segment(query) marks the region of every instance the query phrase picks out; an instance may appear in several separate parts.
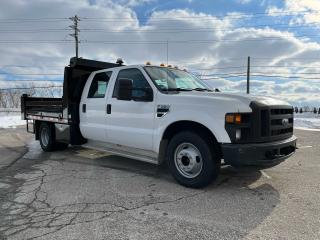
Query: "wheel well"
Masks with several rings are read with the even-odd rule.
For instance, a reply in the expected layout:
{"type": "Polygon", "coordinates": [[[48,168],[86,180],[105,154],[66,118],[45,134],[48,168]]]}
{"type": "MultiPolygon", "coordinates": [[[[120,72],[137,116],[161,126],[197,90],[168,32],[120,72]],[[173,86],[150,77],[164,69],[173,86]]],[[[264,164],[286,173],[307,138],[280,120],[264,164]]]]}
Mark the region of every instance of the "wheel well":
{"type": "Polygon", "coordinates": [[[39,140],[39,130],[41,122],[41,121],[36,120],[34,123],[34,127],[35,137],[36,140],[39,140]]]}
{"type": "Polygon", "coordinates": [[[173,136],[179,132],[189,130],[201,135],[202,136],[204,136],[207,141],[212,145],[214,150],[218,152],[219,156],[222,156],[221,150],[216,138],[209,128],[197,122],[191,121],[179,121],[174,123],[173,123],[167,127],[163,135],[160,146],[160,162],[163,162],[164,160],[165,153],[168,143],[173,136]]]}

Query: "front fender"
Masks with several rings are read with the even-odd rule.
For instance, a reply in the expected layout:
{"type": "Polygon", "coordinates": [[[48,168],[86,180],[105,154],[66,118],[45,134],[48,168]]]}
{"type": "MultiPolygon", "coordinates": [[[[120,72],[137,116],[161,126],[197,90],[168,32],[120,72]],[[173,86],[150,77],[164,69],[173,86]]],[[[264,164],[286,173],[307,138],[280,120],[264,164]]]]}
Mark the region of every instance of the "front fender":
{"type": "Polygon", "coordinates": [[[154,139],[153,147],[154,145],[154,151],[158,153],[159,151],[160,143],[163,137],[165,130],[172,124],[181,121],[190,121],[198,123],[204,126],[210,130],[216,139],[220,143],[231,143],[230,137],[228,135],[225,129],[225,117],[223,113],[217,113],[214,117],[208,114],[204,111],[200,109],[196,111],[194,110],[188,109],[188,111],[179,110],[175,109],[174,111],[170,112],[162,117],[156,119],[154,139]]]}

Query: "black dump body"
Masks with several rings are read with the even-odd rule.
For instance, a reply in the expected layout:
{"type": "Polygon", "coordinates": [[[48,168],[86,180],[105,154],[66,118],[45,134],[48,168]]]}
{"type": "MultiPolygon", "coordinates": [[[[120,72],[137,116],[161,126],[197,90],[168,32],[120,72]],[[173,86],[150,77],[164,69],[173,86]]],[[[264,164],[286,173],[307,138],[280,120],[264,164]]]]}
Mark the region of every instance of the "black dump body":
{"type": "Polygon", "coordinates": [[[70,64],[66,66],[64,71],[63,94],[62,98],[29,97],[28,95],[24,94],[21,98],[21,107],[22,119],[27,120],[33,120],[46,121],[70,125],[70,142],[73,144],[81,144],[85,141],[82,136],[79,129],[79,105],[83,89],[90,74],[94,71],[120,66],[118,64],[73,57],[70,60],[70,64]]]}

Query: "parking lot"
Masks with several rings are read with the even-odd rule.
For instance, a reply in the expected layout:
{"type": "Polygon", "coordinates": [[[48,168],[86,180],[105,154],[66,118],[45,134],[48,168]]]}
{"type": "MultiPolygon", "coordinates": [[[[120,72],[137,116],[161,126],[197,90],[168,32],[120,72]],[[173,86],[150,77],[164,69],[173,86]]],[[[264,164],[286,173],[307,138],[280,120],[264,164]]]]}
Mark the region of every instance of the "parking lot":
{"type": "Polygon", "coordinates": [[[228,166],[222,166],[220,178],[208,187],[203,189],[188,189],[177,184],[164,166],[159,167],[129,159],[72,146],[69,150],[50,153],[44,153],[31,134],[26,134],[24,127],[15,129],[0,129],[0,239],[193,239],[320,239],[320,132],[296,130],[295,134],[299,138],[297,154],[278,166],[260,171],[249,169],[238,170],[228,166]]]}

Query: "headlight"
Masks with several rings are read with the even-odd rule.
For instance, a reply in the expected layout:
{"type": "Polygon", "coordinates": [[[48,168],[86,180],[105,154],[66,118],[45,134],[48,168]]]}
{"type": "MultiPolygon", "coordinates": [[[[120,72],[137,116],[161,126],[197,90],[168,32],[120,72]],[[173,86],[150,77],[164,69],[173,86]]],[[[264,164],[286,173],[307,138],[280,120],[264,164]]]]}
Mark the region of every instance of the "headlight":
{"type": "Polygon", "coordinates": [[[236,140],[240,140],[241,138],[241,129],[236,129],[236,140]]]}
{"type": "Polygon", "coordinates": [[[225,116],[225,128],[232,142],[244,142],[248,141],[251,136],[252,122],[251,123],[252,113],[248,113],[244,112],[246,113],[227,113],[225,116]]]}

